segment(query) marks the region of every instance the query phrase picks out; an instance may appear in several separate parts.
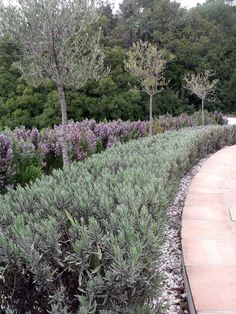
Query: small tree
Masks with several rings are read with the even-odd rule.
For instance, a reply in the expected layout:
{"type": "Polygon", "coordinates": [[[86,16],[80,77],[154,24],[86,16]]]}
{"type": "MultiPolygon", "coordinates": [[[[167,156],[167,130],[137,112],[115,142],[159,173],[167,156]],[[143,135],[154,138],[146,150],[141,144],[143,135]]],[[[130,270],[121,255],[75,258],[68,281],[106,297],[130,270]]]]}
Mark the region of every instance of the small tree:
{"type": "Polygon", "coordinates": [[[22,60],[15,65],[21,70],[23,78],[31,85],[36,87],[42,83],[47,79],[53,81],[58,91],[60,103],[62,120],[62,144],[63,166],[69,165],[67,134],[67,110],[65,96],[65,87],[81,88],[89,78],[99,79],[103,65],[103,55],[99,48],[99,41],[100,33],[95,36],[89,36],[90,27],[97,19],[96,0],[17,0],[15,6],[2,7],[1,12],[1,18],[2,34],[6,34],[15,41],[19,42],[22,53],[22,60]]]}
{"type": "Polygon", "coordinates": [[[216,84],[217,84],[219,80],[218,79],[214,79],[212,78],[216,75],[215,74],[212,70],[206,70],[196,75],[194,74],[187,74],[184,78],[184,82],[183,86],[191,93],[197,96],[197,97],[201,99],[202,103],[201,109],[202,115],[202,125],[206,124],[205,123],[204,111],[205,103],[205,99],[213,96],[215,91],[216,84]]]}
{"type": "Polygon", "coordinates": [[[125,62],[125,67],[130,73],[138,78],[140,82],[142,87],[149,96],[150,97],[149,116],[150,125],[149,128],[149,134],[152,135],[152,128],[153,120],[152,113],[153,101],[153,97],[156,93],[161,92],[163,88],[168,82],[165,80],[164,73],[167,63],[173,59],[174,56],[162,49],[160,49],[155,45],[148,42],[144,42],[140,40],[140,41],[134,43],[131,49],[127,54],[127,59],[125,62]]]}

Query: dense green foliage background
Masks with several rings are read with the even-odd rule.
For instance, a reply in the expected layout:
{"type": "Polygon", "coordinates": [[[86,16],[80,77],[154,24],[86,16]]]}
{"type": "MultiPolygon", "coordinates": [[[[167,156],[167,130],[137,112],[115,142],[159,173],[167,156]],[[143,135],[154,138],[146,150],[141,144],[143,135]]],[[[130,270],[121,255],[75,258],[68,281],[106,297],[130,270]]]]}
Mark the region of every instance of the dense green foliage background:
{"type": "MultiPolygon", "coordinates": [[[[101,46],[106,56],[105,64],[111,68],[109,75],[98,82],[90,82],[83,88],[79,90],[67,90],[68,114],[69,118],[77,121],[86,118],[93,118],[99,121],[106,119],[119,119],[128,120],[147,119],[148,98],[140,89],[137,80],[125,71],[123,62],[126,55],[126,50],[138,39],[149,40],[172,52],[175,56],[165,73],[170,82],[167,88],[154,98],[154,111],[155,115],[165,113],[178,114],[182,112],[190,113],[199,108],[199,100],[187,93],[182,87],[182,79],[185,73],[191,71],[198,71],[208,68],[213,69],[220,81],[217,90],[216,101],[207,103],[207,109],[212,110],[218,109],[227,112],[234,112],[236,103],[236,6],[230,5],[231,1],[217,0],[208,0],[204,5],[200,5],[188,11],[180,7],[178,3],[167,0],[145,0],[141,1],[129,0],[124,0],[119,14],[113,14],[110,4],[105,4],[99,9],[101,16],[95,28],[102,26],[101,46]]],[[[46,81],[40,88],[36,89],[29,86],[21,79],[20,74],[12,65],[14,61],[20,60],[21,50],[6,38],[0,40],[0,126],[13,128],[20,125],[24,125],[30,128],[34,126],[41,128],[60,123],[60,110],[58,97],[54,86],[46,81]]],[[[91,29],[91,33],[95,30],[91,29]]]]}

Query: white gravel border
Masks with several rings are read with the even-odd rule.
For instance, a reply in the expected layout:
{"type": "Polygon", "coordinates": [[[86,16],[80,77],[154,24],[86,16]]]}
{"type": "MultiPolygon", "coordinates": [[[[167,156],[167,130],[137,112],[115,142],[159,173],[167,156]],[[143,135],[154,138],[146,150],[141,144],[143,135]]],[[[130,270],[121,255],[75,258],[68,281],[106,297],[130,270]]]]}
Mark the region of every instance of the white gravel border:
{"type": "Polygon", "coordinates": [[[161,248],[161,254],[160,265],[157,271],[162,275],[161,292],[157,302],[165,308],[164,312],[170,314],[189,314],[184,284],[182,268],[182,257],[181,236],[182,216],[182,212],[189,186],[193,178],[199,170],[204,162],[209,158],[209,156],[203,159],[194,166],[181,181],[174,201],[171,206],[167,210],[167,226],[165,232],[165,241],[161,248]]]}

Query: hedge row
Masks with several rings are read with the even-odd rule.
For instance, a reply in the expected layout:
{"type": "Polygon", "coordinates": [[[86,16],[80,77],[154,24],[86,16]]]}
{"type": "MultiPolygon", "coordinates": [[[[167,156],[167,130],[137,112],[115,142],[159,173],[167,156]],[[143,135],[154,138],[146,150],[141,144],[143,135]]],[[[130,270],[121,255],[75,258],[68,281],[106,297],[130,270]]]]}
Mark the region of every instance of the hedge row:
{"type": "Polygon", "coordinates": [[[0,262],[4,283],[2,289],[2,299],[7,306],[16,313],[59,313],[63,314],[76,313],[80,314],[95,313],[151,313],[151,307],[157,294],[158,282],[162,276],[158,272],[159,248],[163,240],[165,224],[165,210],[172,200],[181,178],[197,160],[225,146],[236,143],[236,127],[224,126],[212,126],[198,129],[185,129],[178,132],[170,132],[121,145],[117,145],[80,163],[74,164],[64,170],[55,170],[52,176],[43,177],[30,186],[10,191],[0,198],[0,262]]]}
{"type": "MultiPolygon", "coordinates": [[[[12,131],[8,130],[3,133],[5,134],[0,134],[0,191],[5,192],[5,187],[14,187],[19,184],[24,185],[34,180],[44,174],[50,174],[53,168],[62,168],[62,133],[61,126],[54,126],[54,128],[40,131],[35,128],[31,130],[21,127],[12,131]]],[[[133,122],[120,120],[107,123],[98,123],[94,120],[85,120],[81,122],[71,122],[67,127],[67,139],[70,159],[74,161],[80,161],[91,155],[102,151],[110,147],[117,142],[125,143],[131,139],[138,139],[144,137],[148,134],[148,122],[144,121],[133,122]]]]}
{"type": "MultiPolygon", "coordinates": [[[[161,128],[166,131],[167,130],[178,130],[184,127],[193,127],[200,126],[202,123],[202,113],[201,111],[197,111],[190,115],[183,113],[178,116],[173,116],[169,114],[164,115],[160,115],[156,121],[158,121],[161,128]]],[[[205,118],[204,125],[216,124],[223,125],[229,124],[227,120],[221,112],[209,112],[205,109],[204,118],[205,118]]]]}
{"type": "MultiPolygon", "coordinates": [[[[19,184],[24,185],[34,180],[44,174],[50,174],[53,168],[62,168],[61,126],[54,126],[54,128],[40,131],[35,128],[30,130],[23,127],[0,134],[0,192],[6,192],[6,188],[12,187],[14,188],[19,184]]],[[[107,123],[98,123],[94,120],[86,120],[79,122],[73,122],[68,125],[67,136],[70,160],[77,161],[83,160],[87,157],[111,147],[118,142],[125,143],[132,139],[139,139],[147,136],[148,132],[149,123],[145,121],[139,121],[133,122],[120,120],[107,123]]],[[[170,130],[177,130],[183,127],[193,127],[201,124],[201,112],[196,112],[191,116],[182,113],[179,117],[175,117],[168,115],[160,116],[158,120],[155,120],[154,127],[154,132],[158,133],[170,130]]],[[[226,123],[223,117],[222,113],[205,113],[205,124],[222,124],[226,123]]]]}

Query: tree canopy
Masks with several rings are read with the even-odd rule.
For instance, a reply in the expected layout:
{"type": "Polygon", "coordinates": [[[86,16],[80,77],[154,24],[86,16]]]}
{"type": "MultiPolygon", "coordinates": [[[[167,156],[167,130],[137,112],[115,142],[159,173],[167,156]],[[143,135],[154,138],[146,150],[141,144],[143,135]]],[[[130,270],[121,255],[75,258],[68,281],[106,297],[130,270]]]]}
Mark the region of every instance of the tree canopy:
{"type": "Polygon", "coordinates": [[[66,167],[69,163],[67,136],[67,105],[65,97],[65,88],[79,88],[85,85],[90,78],[97,79],[102,75],[104,57],[99,47],[101,28],[100,26],[97,37],[89,33],[92,26],[97,20],[97,1],[79,0],[18,0],[15,6],[2,6],[0,14],[2,37],[6,36],[13,42],[17,43],[21,52],[21,56],[19,60],[13,64],[20,72],[23,80],[33,87],[38,87],[47,80],[53,83],[58,92],[60,103],[61,114],[62,134],[61,140],[62,144],[63,163],[66,167]]]}
{"type": "MultiPolygon", "coordinates": [[[[92,39],[101,26],[101,48],[105,56],[104,65],[110,67],[110,73],[99,81],[91,81],[76,89],[66,88],[66,98],[68,106],[68,119],[81,120],[85,118],[94,118],[98,121],[116,119],[131,120],[148,119],[148,95],[141,90],[139,80],[125,69],[124,62],[128,50],[139,40],[148,41],[171,52],[175,57],[164,73],[166,79],[169,83],[160,94],[155,95],[153,101],[153,109],[154,115],[166,113],[177,114],[184,112],[190,113],[199,107],[198,98],[188,93],[182,86],[183,77],[189,72],[199,73],[207,69],[212,69],[219,80],[216,89],[215,101],[206,100],[206,108],[210,110],[221,110],[225,112],[236,112],[236,104],[236,7],[234,1],[211,0],[188,11],[180,7],[178,2],[167,0],[147,0],[143,1],[129,0],[123,0],[119,14],[113,13],[110,4],[101,4],[97,9],[100,17],[88,32],[92,39]]],[[[29,127],[35,127],[43,128],[60,122],[60,112],[58,108],[59,99],[55,90],[55,86],[46,80],[37,87],[30,87],[22,77],[20,72],[12,66],[14,62],[21,60],[21,48],[6,37],[0,40],[0,127],[8,126],[12,128],[23,124],[29,127]]]]}

